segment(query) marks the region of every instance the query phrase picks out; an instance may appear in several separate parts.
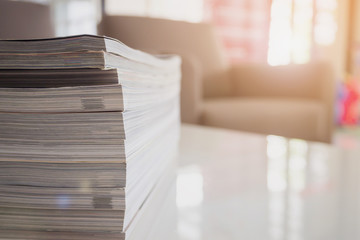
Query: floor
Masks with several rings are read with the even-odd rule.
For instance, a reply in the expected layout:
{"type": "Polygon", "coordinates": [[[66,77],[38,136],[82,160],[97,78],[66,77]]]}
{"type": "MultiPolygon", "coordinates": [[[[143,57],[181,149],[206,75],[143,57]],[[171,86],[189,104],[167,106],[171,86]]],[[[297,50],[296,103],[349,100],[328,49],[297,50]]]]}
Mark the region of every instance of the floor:
{"type": "Polygon", "coordinates": [[[350,149],[360,148],[360,126],[347,126],[343,127],[338,127],[336,128],[333,140],[333,144],[337,146],[345,148],[350,149]]]}

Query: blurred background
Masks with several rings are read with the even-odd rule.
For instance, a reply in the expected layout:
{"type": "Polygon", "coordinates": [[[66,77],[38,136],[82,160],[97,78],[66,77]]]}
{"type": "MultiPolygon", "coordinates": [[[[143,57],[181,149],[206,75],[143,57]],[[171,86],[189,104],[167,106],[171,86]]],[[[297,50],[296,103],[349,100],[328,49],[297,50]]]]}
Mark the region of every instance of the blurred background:
{"type": "Polygon", "coordinates": [[[76,35],[85,33],[97,34],[97,26],[103,15],[121,15],[142,16],[185,21],[190,22],[208,22],[215,26],[216,32],[225,50],[225,55],[228,61],[235,64],[242,63],[259,63],[274,66],[309,63],[315,61],[326,61],[331,63],[335,74],[336,84],[335,88],[334,121],[338,126],[352,126],[352,133],[358,133],[357,127],[359,123],[360,69],[360,13],[360,0],[354,0],[193,0],[34,0],[25,2],[36,2],[50,7],[52,22],[56,36],[76,35]]]}
{"type": "Polygon", "coordinates": [[[338,77],[344,77],[344,73],[352,73],[357,71],[356,56],[360,54],[358,52],[360,37],[360,17],[356,13],[356,9],[360,9],[360,3],[354,0],[222,0],[87,0],[35,0],[33,1],[51,5],[55,28],[57,36],[71,35],[85,33],[96,34],[97,24],[100,20],[103,6],[106,15],[128,15],[145,16],[195,22],[204,21],[214,23],[226,49],[228,58],[235,62],[249,61],[254,62],[266,62],[272,65],[284,65],[292,63],[303,63],[319,59],[328,59],[333,61],[336,68],[338,77]]]}

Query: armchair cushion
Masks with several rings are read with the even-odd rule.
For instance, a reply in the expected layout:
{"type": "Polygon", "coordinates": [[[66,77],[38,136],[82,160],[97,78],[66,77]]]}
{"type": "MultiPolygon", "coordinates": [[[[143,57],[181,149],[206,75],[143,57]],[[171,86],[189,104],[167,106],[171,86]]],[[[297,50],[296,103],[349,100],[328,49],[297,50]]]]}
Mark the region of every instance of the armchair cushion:
{"type": "MultiPolygon", "coordinates": [[[[300,101],[315,101],[322,107],[320,115],[324,115],[321,130],[325,132],[314,135],[316,138],[309,138],[313,132],[319,131],[317,126],[315,129],[313,124],[303,129],[303,133],[299,132],[299,135],[283,135],[286,136],[301,138],[304,134],[308,136],[307,140],[314,140],[318,141],[331,142],[333,127],[334,81],[335,80],[332,68],[330,64],[323,62],[314,62],[308,64],[296,65],[278,66],[274,67],[266,65],[256,64],[245,64],[233,66],[229,71],[230,80],[233,87],[233,93],[232,97],[247,98],[258,99],[256,98],[276,99],[287,103],[289,107],[276,111],[279,113],[278,118],[280,122],[285,122],[287,118],[286,115],[292,114],[292,112],[297,111],[300,106],[294,105],[290,107],[291,102],[290,99],[296,99],[300,101]],[[282,119],[280,112],[283,112],[284,118],[282,119]]],[[[304,111],[302,113],[304,117],[308,113],[304,111]]],[[[260,125],[257,132],[262,132],[260,125]]],[[[274,134],[282,134],[275,131],[274,134]]],[[[286,128],[284,123],[284,130],[286,128]]]]}
{"type": "Polygon", "coordinates": [[[287,137],[300,138],[307,140],[323,141],[328,142],[327,135],[328,127],[325,123],[328,116],[323,104],[318,101],[293,99],[287,99],[287,100],[271,98],[223,98],[219,99],[205,100],[203,106],[202,123],[209,126],[226,128],[260,133],[265,134],[273,134],[287,137]]]}

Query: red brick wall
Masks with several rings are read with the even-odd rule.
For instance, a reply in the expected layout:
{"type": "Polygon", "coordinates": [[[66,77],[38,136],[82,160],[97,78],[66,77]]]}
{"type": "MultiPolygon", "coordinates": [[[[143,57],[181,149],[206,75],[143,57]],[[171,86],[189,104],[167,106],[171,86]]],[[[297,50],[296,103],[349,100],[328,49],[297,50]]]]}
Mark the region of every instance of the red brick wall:
{"type": "Polygon", "coordinates": [[[227,54],[231,62],[266,62],[268,46],[269,20],[270,18],[270,0],[205,0],[205,20],[212,22],[215,25],[227,51],[227,54]]]}

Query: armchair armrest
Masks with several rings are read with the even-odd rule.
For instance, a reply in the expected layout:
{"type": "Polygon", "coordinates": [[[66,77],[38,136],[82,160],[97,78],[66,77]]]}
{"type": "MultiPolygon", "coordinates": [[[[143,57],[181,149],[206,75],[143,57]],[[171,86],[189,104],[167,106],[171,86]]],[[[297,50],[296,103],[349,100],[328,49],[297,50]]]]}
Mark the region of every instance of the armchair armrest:
{"type": "Polygon", "coordinates": [[[202,88],[202,77],[201,64],[195,56],[188,54],[181,54],[182,61],[182,65],[181,94],[181,118],[182,122],[189,123],[198,124],[199,122],[202,109],[202,95],[203,97],[202,88]]]}
{"type": "Polygon", "coordinates": [[[143,48],[141,50],[151,54],[176,54],[180,56],[182,61],[181,64],[181,94],[180,92],[181,121],[187,123],[198,124],[200,121],[200,117],[202,109],[203,88],[201,64],[196,56],[189,53],[181,53],[174,51],[168,50],[164,50],[160,51],[155,49],[149,49],[143,48]]]}

